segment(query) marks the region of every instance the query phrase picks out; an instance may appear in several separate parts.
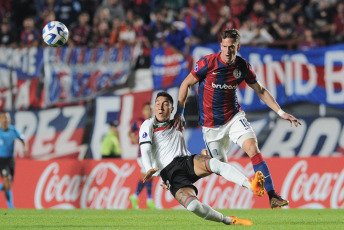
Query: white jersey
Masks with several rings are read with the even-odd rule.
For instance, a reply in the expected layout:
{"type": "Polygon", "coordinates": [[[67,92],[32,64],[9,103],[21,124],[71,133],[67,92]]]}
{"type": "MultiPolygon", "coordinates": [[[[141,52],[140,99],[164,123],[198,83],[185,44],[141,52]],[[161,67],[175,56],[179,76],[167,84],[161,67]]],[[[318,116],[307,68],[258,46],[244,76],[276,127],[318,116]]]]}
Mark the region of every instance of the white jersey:
{"type": "Polygon", "coordinates": [[[147,171],[152,168],[159,168],[158,173],[171,162],[175,157],[180,156],[188,156],[192,154],[187,150],[184,138],[182,132],[178,131],[173,125],[173,120],[162,123],[158,122],[155,117],[145,121],[141,126],[139,134],[139,140],[143,161],[144,166],[147,171]],[[151,151],[147,151],[146,145],[151,146],[151,151]],[[148,157],[144,154],[151,154],[148,157]]]}

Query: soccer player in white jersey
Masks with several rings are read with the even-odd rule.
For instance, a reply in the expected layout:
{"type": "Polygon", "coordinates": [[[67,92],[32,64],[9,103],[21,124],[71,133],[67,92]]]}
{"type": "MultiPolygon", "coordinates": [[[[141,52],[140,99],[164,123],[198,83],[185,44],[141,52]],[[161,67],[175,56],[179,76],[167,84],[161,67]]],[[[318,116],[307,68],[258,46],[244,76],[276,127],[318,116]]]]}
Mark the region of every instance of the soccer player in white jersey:
{"type": "Polygon", "coordinates": [[[213,209],[208,205],[200,202],[197,197],[198,190],[193,184],[199,179],[215,173],[222,176],[227,180],[238,184],[248,189],[258,196],[264,195],[264,176],[259,170],[251,182],[239,171],[227,163],[222,162],[215,158],[199,154],[195,155],[191,155],[186,146],[182,131],[177,130],[173,125],[173,121],[170,118],[173,108],[173,99],[167,92],[159,92],[155,100],[154,111],[155,117],[147,120],[142,124],[139,134],[139,139],[142,156],[143,164],[147,172],[143,181],[150,179],[151,177],[160,175],[165,184],[165,188],[169,189],[176,200],[188,210],[205,219],[223,223],[229,225],[252,225],[251,221],[247,219],[239,219],[233,216],[225,216],[213,209]]]}

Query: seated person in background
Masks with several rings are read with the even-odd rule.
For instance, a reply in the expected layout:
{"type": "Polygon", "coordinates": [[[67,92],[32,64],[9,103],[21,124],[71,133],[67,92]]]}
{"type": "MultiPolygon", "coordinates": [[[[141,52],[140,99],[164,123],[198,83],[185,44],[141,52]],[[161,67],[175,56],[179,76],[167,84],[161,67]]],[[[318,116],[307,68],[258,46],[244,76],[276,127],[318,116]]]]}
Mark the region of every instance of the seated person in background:
{"type": "Polygon", "coordinates": [[[109,123],[110,127],[108,132],[106,136],[103,138],[101,146],[101,150],[102,158],[120,158],[121,156],[121,150],[118,135],[118,128],[117,130],[118,125],[118,121],[114,121],[109,123]]]}

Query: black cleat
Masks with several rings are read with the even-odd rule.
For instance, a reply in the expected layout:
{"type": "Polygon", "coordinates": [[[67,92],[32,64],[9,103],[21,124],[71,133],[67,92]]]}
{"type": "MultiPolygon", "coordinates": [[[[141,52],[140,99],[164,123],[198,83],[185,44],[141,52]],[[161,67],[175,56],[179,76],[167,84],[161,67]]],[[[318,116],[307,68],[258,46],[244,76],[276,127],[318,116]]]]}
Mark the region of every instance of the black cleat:
{"type": "Polygon", "coordinates": [[[270,196],[269,200],[270,202],[270,206],[272,209],[275,208],[289,205],[289,201],[287,200],[285,200],[280,196],[276,193],[274,193],[274,194],[270,196]]]}

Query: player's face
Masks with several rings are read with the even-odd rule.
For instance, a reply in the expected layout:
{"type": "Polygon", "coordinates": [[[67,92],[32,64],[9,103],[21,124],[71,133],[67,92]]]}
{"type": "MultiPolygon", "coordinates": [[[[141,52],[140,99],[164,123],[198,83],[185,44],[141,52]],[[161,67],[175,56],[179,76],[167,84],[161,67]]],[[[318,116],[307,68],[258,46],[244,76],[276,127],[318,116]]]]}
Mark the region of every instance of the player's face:
{"type": "Polygon", "coordinates": [[[11,121],[10,117],[8,113],[1,113],[0,116],[0,123],[2,128],[6,130],[8,129],[11,121]]]}
{"type": "Polygon", "coordinates": [[[155,101],[154,112],[156,117],[158,121],[163,122],[168,121],[170,118],[171,114],[173,110],[173,106],[170,103],[167,97],[159,96],[155,101]]]}
{"type": "Polygon", "coordinates": [[[221,40],[221,58],[225,63],[230,64],[233,62],[236,56],[237,52],[240,48],[240,44],[234,42],[234,39],[230,38],[226,38],[221,40]]]}
{"type": "Polygon", "coordinates": [[[145,105],[142,110],[142,113],[145,119],[148,119],[152,117],[152,109],[150,105],[145,105]]]}

